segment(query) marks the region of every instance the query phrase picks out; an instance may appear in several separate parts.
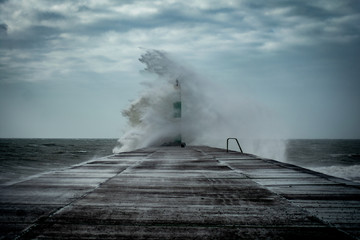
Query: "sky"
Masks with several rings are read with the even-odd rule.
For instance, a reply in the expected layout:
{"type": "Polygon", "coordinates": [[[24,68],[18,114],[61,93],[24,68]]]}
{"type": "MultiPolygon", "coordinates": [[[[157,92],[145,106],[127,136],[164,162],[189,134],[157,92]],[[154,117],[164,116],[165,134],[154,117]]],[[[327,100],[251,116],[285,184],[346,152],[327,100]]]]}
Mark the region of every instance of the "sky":
{"type": "MultiPolygon", "coordinates": [[[[121,113],[142,91],[144,76],[141,71],[145,66],[137,60],[146,49],[158,49],[172,54],[204,78],[223,86],[233,94],[245,95],[272,110],[285,130],[281,138],[360,138],[360,4],[358,0],[318,0],[314,1],[294,0],[263,1],[241,0],[195,0],[189,1],[167,0],[160,1],[136,0],[129,1],[101,0],[76,1],[68,0],[0,0],[0,138],[119,138],[128,125],[121,113]]],[[[237,99],[229,103],[236,109],[237,99]]]]}

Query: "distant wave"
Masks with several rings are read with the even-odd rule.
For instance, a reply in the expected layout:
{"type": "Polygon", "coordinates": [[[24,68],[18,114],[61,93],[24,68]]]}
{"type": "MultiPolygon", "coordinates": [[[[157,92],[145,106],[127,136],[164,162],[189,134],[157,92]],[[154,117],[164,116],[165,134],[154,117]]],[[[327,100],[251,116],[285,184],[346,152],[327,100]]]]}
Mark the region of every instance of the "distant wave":
{"type": "Polygon", "coordinates": [[[51,147],[59,146],[57,144],[51,143],[45,143],[43,144],[42,145],[42,146],[51,147]]]}
{"type": "Polygon", "coordinates": [[[356,153],[348,153],[344,154],[330,154],[331,157],[346,157],[356,160],[360,160],[360,154],[356,153]]]}

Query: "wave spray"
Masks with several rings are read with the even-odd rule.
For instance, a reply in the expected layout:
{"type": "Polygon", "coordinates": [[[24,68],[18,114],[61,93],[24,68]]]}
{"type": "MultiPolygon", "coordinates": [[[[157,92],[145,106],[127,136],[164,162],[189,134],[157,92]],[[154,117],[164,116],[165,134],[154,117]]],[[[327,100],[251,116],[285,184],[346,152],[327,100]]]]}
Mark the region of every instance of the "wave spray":
{"type": "Polygon", "coordinates": [[[206,145],[224,148],[227,137],[238,137],[244,150],[261,156],[274,158],[282,160],[285,152],[285,145],[283,141],[261,140],[273,136],[274,126],[269,127],[270,115],[268,110],[255,101],[245,98],[236,93],[232,93],[223,86],[220,86],[201,77],[195,72],[184,66],[167,52],[156,50],[148,50],[138,59],[146,66],[143,73],[151,76],[143,83],[145,88],[139,98],[131,103],[129,107],[122,112],[123,116],[127,118],[129,127],[125,133],[119,140],[119,145],[113,149],[114,153],[129,151],[140,148],[175,143],[184,142],[188,145],[206,145]]]}

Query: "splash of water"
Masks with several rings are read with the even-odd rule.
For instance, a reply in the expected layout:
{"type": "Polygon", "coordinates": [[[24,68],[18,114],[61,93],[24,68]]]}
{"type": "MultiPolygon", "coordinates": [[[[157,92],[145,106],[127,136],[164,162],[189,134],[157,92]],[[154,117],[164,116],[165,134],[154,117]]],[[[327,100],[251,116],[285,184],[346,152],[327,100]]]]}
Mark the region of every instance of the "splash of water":
{"type": "Polygon", "coordinates": [[[193,71],[185,67],[171,55],[163,51],[153,50],[147,50],[139,60],[147,66],[143,72],[155,76],[144,83],[146,88],[139,98],[133,102],[127,109],[123,111],[123,116],[128,119],[129,126],[128,130],[119,140],[119,146],[114,148],[114,153],[152,146],[157,146],[170,141],[180,134],[184,142],[189,145],[207,145],[224,148],[227,137],[238,137],[245,151],[271,158],[283,159],[286,145],[281,141],[262,141],[260,144],[259,139],[272,137],[272,133],[277,130],[269,126],[270,118],[270,111],[255,101],[240,96],[236,93],[231,94],[225,87],[218,85],[201,77],[193,71]],[[177,80],[181,86],[182,115],[181,122],[174,121],[173,110],[173,104],[178,98],[174,85],[177,80]]]}

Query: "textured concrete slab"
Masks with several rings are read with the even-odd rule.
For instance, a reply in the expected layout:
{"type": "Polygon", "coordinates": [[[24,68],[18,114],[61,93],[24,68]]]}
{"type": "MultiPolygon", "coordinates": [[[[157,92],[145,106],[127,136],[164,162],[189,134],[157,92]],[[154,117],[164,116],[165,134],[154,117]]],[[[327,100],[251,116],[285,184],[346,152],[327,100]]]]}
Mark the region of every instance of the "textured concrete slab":
{"type": "Polygon", "coordinates": [[[163,147],[161,148],[148,148],[89,161],[70,168],[42,175],[13,185],[1,187],[0,204],[0,239],[187,239],[360,239],[360,192],[359,185],[305,169],[248,154],[228,153],[222,149],[206,147],[163,147]]]}

